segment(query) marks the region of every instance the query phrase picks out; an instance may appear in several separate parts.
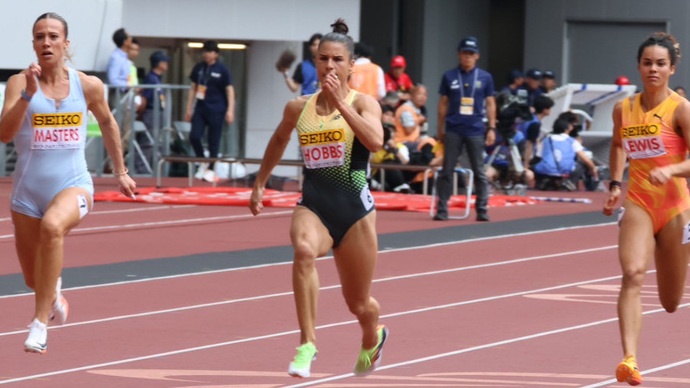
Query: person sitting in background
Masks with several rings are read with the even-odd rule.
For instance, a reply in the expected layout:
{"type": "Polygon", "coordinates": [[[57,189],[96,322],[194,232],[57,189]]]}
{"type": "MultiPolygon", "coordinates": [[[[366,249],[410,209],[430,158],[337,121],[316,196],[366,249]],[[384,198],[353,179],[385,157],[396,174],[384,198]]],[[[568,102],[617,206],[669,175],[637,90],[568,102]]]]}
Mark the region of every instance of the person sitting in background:
{"type": "Polygon", "coordinates": [[[543,129],[541,124],[543,119],[547,116],[551,114],[551,109],[555,103],[551,98],[541,94],[540,96],[536,97],[533,105],[534,111],[532,120],[523,122],[518,125],[518,129],[522,132],[526,141],[522,150],[522,155],[523,161],[529,162],[534,155],[534,152],[539,143],[547,134],[543,129]]]}
{"type": "MultiPolygon", "coordinates": [[[[433,167],[440,167],[443,163],[443,149],[441,143],[438,142],[437,139],[427,134],[427,131],[423,128],[418,141],[414,150],[410,150],[410,165],[426,166],[433,167]]],[[[426,179],[431,186],[433,183],[433,171],[423,172],[403,171],[404,176],[408,177],[408,183],[413,193],[423,193],[424,180],[426,179]]]]}
{"type": "Polygon", "coordinates": [[[577,186],[569,179],[576,166],[576,156],[579,157],[588,168],[594,179],[598,180],[598,173],[595,165],[585,152],[582,144],[569,135],[574,129],[574,125],[564,118],[558,118],[553,125],[553,132],[546,137],[541,143],[537,149],[536,157],[541,159],[534,167],[534,171],[536,178],[536,188],[542,190],[554,189],[556,190],[563,189],[569,191],[573,191],[577,190],[577,186]]]}
{"type": "Polygon", "coordinates": [[[385,84],[386,92],[397,92],[400,101],[404,102],[410,99],[410,91],[414,85],[411,79],[407,73],[405,73],[406,67],[406,61],[403,56],[397,55],[392,58],[389,72],[385,73],[385,84]]]}
{"type": "Polygon", "coordinates": [[[427,121],[426,115],[422,114],[421,108],[425,106],[428,96],[426,87],[420,84],[414,87],[411,91],[410,96],[410,100],[401,105],[396,109],[395,116],[395,125],[396,129],[394,138],[397,143],[403,143],[411,149],[415,149],[421,133],[421,129],[427,121]]]}
{"type": "MultiPolygon", "coordinates": [[[[394,138],[395,130],[395,126],[389,123],[383,122],[384,136],[383,148],[372,154],[371,161],[372,164],[387,164],[404,165],[409,163],[409,150],[404,144],[395,142],[394,138]]],[[[380,169],[375,169],[372,174],[373,178],[371,183],[372,189],[383,189],[383,191],[391,191],[405,193],[410,192],[410,186],[407,184],[402,171],[395,169],[389,169],[385,171],[385,181],[382,182],[380,169]]]]}

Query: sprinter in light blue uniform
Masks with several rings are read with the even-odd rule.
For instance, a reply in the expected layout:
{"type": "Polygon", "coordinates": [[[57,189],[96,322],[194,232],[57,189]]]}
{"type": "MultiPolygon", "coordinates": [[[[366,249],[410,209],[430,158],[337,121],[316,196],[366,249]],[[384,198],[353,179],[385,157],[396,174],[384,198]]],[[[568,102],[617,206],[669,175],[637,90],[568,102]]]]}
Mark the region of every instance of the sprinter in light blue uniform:
{"type": "MultiPolygon", "coordinates": [[[[11,210],[35,218],[43,217],[51,201],[57,194],[70,187],[81,187],[93,198],[94,187],[91,176],[87,169],[85,151],[87,111],[85,98],[77,72],[73,69],[68,69],[69,83],[69,95],[56,106],[55,101],[46,97],[39,87],[30,102],[19,131],[14,138],[14,143],[18,156],[13,177],[14,184],[11,202],[11,210]]],[[[85,215],[89,207],[84,207],[79,210],[85,215]]]]}
{"type": "Polygon", "coordinates": [[[64,19],[55,13],[47,13],[38,17],[33,26],[33,48],[39,61],[8,80],[0,124],[0,140],[6,143],[13,140],[19,158],[15,168],[11,210],[17,254],[27,286],[35,291],[35,312],[24,347],[25,351],[42,354],[47,351],[47,324],[49,319],[64,324],[68,313],[68,305],[61,293],[64,237],[70,230],[77,226],[93,204],[93,184],[86,165],[84,150],[85,146],[87,112],[91,111],[98,122],[103,136],[103,141],[112,162],[113,172],[124,195],[133,197],[136,186],[124,165],[119,129],[106,103],[103,83],[98,79],[67,67],[65,63],[69,48],[68,27],[64,19]]]}

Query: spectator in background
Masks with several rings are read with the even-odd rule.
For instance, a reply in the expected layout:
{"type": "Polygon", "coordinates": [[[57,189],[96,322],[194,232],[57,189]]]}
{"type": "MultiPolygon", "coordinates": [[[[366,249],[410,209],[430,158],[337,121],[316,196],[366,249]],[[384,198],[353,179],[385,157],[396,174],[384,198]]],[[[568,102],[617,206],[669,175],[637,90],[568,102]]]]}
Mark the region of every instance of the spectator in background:
{"type": "Polygon", "coordinates": [[[588,168],[593,178],[598,181],[598,173],[595,165],[591,159],[587,156],[581,143],[569,135],[574,129],[574,125],[565,118],[560,118],[555,121],[553,128],[553,132],[546,137],[541,143],[537,149],[536,156],[542,159],[534,166],[534,170],[536,177],[536,188],[541,190],[556,189],[554,190],[564,189],[568,191],[573,191],[577,190],[577,186],[569,179],[576,166],[576,157],[579,157],[588,168]]]}
{"type": "Polygon", "coordinates": [[[287,87],[293,92],[297,92],[301,85],[301,95],[314,94],[319,88],[318,79],[314,60],[323,34],[315,33],[309,38],[309,53],[308,57],[298,64],[292,76],[289,75],[288,68],[277,69],[284,75],[287,87]]]}
{"type": "MultiPolygon", "coordinates": [[[[143,109],[142,116],[142,120],[146,126],[148,133],[153,137],[155,133],[154,122],[154,116],[158,115],[158,125],[162,127],[163,121],[163,111],[166,104],[165,95],[162,90],[150,89],[143,89],[141,92],[143,109]],[[155,102],[156,98],[158,101],[158,108],[155,102]]],[[[168,64],[170,59],[163,51],[155,51],[150,57],[151,71],[144,77],[143,84],[148,85],[158,85],[163,83],[162,80],[163,75],[168,69],[168,64]]],[[[150,167],[153,160],[154,145],[145,133],[135,135],[137,140],[150,167]]],[[[142,160],[138,158],[135,163],[135,167],[138,173],[145,173],[147,170],[142,160]]]]}
{"type": "MultiPolygon", "coordinates": [[[[409,163],[409,149],[403,144],[395,141],[394,137],[395,131],[395,127],[388,123],[383,122],[384,133],[383,146],[381,149],[371,155],[371,163],[376,164],[383,164],[404,165],[409,163]]],[[[387,169],[385,172],[385,181],[382,182],[380,169],[373,169],[372,174],[372,188],[383,188],[383,191],[389,191],[401,193],[409,193],[410,187],[406,181],[402,171],[395,169],[387,169]]]]}
{"type": "Polygon", "coordinates": [[[405,73],[406,67],[406,61],[403,56],[397,55],[392,58],[389,72],[385,73],[385,84],[386,92],[396,92],[401,102],[409,100],[410,96],[409,94],[414,84],[407,73],[405,73]]]}
{"type": "Polygon", "coordinates": [[[541,87],[541,82],[543,74],[540,70],[535,68],[530,68],[526,73],[526,77],[521,89],[526,90],[527,94],[527,101],[530,107],[532,107],[534,102],[535,98],[543,93],[541,87]]]}
{"type": "Polygon", "coordinates": [[[139,85],[139,81],[137,68],[134,63],[136,59],[140,53],[140,46],[138,40],[132,37],[130,46],[127,52],[130,63],[130,70],[127,82],[128,86],[135,86],[139,85]]]}
{"type": "Polygon", "coordinates": [[[381,101],[386,94],[384,73],[381,67],[373,63],[370,58],[373,56],[373,49],[367,44],[359,42],[355,46],[355,63],[349,81],[349,86],[357,91],[374,97],[377,101],[381,101]]]}
{"type": "Polygon", "coordinates": [[[556,79],[555,74],[552,70],[547,70],[543,72],[543,74],[541,86],[543,93],[548,93],[556,89],[557,87],[557,83],[556,79]]]}
{"type": "Polygon", "coordinates": [[[508,85],[504,87],[501,91],[502,92],[508,93],[514,96],[518,96],[518,91],[520,87],[524,82],[524,75],[521,70],[517,69],[512,69],[508,75],[507,79],[508,85]]]}
{"type": "Polygon", "coordinates": [[[439,91],[441,95],[438,105],[438,132],[439,140],[444,143],[444,156],[443,169],[440,173],[437,183],[437,189],[439,196],[436,215],[433,220],[448,220],[448,201],[451,194],[453,177],[458,158],[464,145],[467,151],[471,167],[474,174],[474,182],[477,192],[475,208],[477,213],[477,221],[490,221],[487,213],[488,197],[488,184],[484,169],[483,148],[493,144],[495,140],[496,114],[496,105],[493,78],[491,74],[477,67],[476,63],[479,58],[479,47],[476,37],[467,37],[460,41],[457,51],[459,65],[443,74],[439,91]],[[488,130],[483,121],[485,115],[488,122],[488,130]]]}
{"type": "Polygon", "coordinates": [[[132,38],[123,27],[114,32],[112,39],[116,46],[116,48],[110,56],[107,67],[107,80],[109,85],[126,88],[129,85],[131,69],[131,62],[128,57],[128,53],[132,42],[132,38]]]}
{"type": "Polygon", "coordinates": [[[673,90],[682,97],[686,98],[686,99],[688,98],[687,95],[685,88],[681,86],[676,86],[673,90]]]}
{"type": "MultiPolygon", "coordinates": [[[[185,121],[191,121],[190,142],[194,150],[196,157],[205,157],[202,138],[208,127],[207,138],[209,157],[218,158],[224,121],[231,125],[234,121],[235,93],[230,70],[223,64],[218,61],[219,53],[218,42],[209,40],[204,43],[202,55],[203,61],[197,64],[190,73],[191,87],[188,98],[185,117],[185,121]]],[[[203,179],[207,181],[216,181],[217,179],[213,170],[214,162],[200,165],[196,175],[197,179],[203,179]]]]}
{"type": "Polygon", "coordinates": [[[551,98],[541,94],[540,96],[536,97],[533,106],[534,112],[532,120],[523,122],[517,126],[524,136],[525,142],[523,153],[523,161],[527,164],[533,157],[536,149],[540,141],[546,136],[547,132],[543,129],[541,124],[543,119],[547,116],[551,114],[551,109],[555,103],[551,98]]]}
{"type": "Polygon", "coordinates": [[[426,115],[422,114],[421,108],[425,106],[428,96],[426,86],[419,84],[412,88],[410,95],[410,100],[401,105],[396,109],[395,116],[395,132],[394,139],[396,142],[405,144],[409,149],[415,149],[423,127],[427,121],[426,115]]]}
{"type": "Polygon", "coordinates": [[[400,103],[400,99],[397,92],[387,92],[383,99],[381,101],[382,108],[384,106],[388,106],[392,108],[394,110],[398,107],[400,103]]]}

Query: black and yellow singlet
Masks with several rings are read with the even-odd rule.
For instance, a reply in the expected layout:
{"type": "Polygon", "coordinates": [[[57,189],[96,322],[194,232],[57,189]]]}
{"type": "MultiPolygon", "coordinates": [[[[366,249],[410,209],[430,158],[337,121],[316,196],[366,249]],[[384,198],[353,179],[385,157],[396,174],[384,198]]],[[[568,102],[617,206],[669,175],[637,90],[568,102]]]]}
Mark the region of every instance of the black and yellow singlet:
{"type": "MultiPolygon", "coordinates": [[[[374,201],[368,187],[367,178],[369,167],[369,151],[356,137],[349,125],[337,110],[326,116],[317,115],[316,104],[320,92],[311,96],[304,108],[296,125],[303,159],[305,163],[305,177],[303,187],[303,194],[298,204],[307,207],[321,219],[334,241],[334,248],[338,245],[351,226],[369,213],[374,210],[374,201]]],[[[347,104],[351,105],[357,92],[352,89],[346,97],[347,104]]]]}

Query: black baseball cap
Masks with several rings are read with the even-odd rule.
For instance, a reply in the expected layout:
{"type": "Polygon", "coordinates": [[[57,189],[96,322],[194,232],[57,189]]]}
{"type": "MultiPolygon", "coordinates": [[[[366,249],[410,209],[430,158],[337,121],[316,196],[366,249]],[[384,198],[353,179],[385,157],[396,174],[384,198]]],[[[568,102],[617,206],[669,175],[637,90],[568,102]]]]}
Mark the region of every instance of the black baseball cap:
{"type": "Polygon", "coordinates": [[[480,52],[479,51],[479,47],[477,38],[472,36],[470,36],[463,39],[459,42],[457,50],[460,51],[468,51],[476,53],[480,52]]]}
{"type": "Polygon", "coordinates": [[[529,78],[537,80],[541,80],[542,76],[543,78],[543,73],[538,69],[534,68],[530,68],[526,73],[526,77],[529,78]]]}
{"type": "Polygon", "coordinates": [[[547,70],[543,72],[543,76],[544,78],[555,79],[556,77],[554,72],[550,70],[547,70]]]}
{"type": "Polygon", "coordinates": [[[160,62],[170,62],[170,57],[167,55],[162,51],[159,50],[154,52],[150,55],[150,60],[151,66],[152,68],[157,66],[160,62]]]}
{"type": "Polygon", "coordinates": [[[214,40],[207,40],[206,42],[205,40],[203,47],[203,51],[212,51],[219,52],[219,50],[218,43],[214,40]]]}

